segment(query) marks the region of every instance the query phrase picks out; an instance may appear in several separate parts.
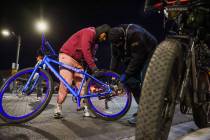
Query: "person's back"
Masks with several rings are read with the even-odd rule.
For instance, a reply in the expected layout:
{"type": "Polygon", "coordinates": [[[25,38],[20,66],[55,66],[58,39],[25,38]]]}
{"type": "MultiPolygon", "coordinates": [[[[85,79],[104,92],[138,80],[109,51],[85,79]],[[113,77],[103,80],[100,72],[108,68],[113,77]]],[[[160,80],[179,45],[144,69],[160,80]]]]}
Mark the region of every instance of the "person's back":
{"type": "MultiPolygon", "coordinates": [[[[152,47],[153,48],[157,45],[157,41],[155,37],[144,28],[143,27],[136,24],[132,24],[132,26],[130,26],[128,31],[127,34],[127,39],[129,44],[129,42],[132,43],[138,40],[140,42],[141,42],[142,45],[146,45],[145,47],[147,46],[148,48],[152,47]]],[[[121,25],[125,30],[128,25],[129,24],[127,24],[123,24],[121,25]]]]}
{"type": "Polygon", "coordinates": [[[94,27],[89,27],[80,30],[71,36],[64,44],[61,48],[60,51],[73,57],[75,60],[79,61],[84,57],[83,55],[87,52],[83,52],[83,50],[94,49],[95,38],[96,32],[94,27]]]}
{"type": "Polygon", "coordinates": [[[149,56],[150,56],[152,51],[155,47],[157,45],[157,41],[155,37],[147,31],[147,30],[140,26],[135,24],[121,24],[120,26],[116,27],[111,30],[110,34],[112,45],[112,49],[113,53],[112,58],[117,58],[118,60],[119,61],[115,61],[115,59],[112,59],[111,66],[111,70],[115,70],[114,71],[118,69],[118,67],[116,63],[120,64],[119,63],[121,59],[126,66],[127,64],[126,73],[130,75],[134,75],[139,72],[143,68],[144,64],[148,57],[149,56]],[[118,47],[117,48],[114,42],[116,41],[124,43],[122,44],[118,47]],[[117,39],[122,37],[121,41],[117,39]]]}

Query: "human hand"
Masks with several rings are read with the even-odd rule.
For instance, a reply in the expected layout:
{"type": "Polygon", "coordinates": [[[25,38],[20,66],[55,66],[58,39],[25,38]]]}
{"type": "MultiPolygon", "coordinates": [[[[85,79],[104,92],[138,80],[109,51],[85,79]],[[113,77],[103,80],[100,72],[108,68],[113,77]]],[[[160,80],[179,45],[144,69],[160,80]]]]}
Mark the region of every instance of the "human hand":
{"type": "Polygon", "coordinates": [[[100,70],[96,67],[92,67],[91,70],[92,73],[95,73],[99,71],[100,70]]]}

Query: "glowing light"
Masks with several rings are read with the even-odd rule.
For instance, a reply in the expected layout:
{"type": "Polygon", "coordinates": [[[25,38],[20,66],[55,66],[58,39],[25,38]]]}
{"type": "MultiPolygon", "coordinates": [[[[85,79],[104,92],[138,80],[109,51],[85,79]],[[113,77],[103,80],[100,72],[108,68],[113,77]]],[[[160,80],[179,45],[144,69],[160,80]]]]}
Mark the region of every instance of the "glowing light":
{"type": "Polygon", "coordinates": [[[39,20],[41,21],[37,21],[36,24],[36,29],[40,32],[44,32],[48,31],[48,26],[47,22],[43,21],[45,20],[39,20]]]}
{"type": "Polygon", "coordinates": [[[1,33],[2,33],[2,35],[6,37],[10,36],[10,34],[11,34],[9,30],[5,29],[3,29],[1,33]]]}

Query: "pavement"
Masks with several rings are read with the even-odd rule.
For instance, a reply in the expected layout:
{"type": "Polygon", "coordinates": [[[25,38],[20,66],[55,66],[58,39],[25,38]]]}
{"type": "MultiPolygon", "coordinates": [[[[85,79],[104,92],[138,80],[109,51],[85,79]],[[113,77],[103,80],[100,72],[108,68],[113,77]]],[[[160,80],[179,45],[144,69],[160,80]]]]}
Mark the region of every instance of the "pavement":
{"type": "MultiPolygon", "coordinates": [[[[0,140],[62,140],[122,140],[135,140],[135,127],[130,125],[127,120],[137,111],[137,105],[133,102],[131,107],[128,113],[124,117],[117,121],[105,121],[98,118],[88,117],[83,118],[83,112],[76,112],[76,104],[72,102],[71,96],[68,96],[63,106],[63,110],[64,118],[60,120],[54,119],[53,116],[54,108],[56,103],[56,99],[55,94],[50,103],[47,107],[39,116],[32,120],[24,124],[18,125],[10,125],[0,126],[0,140]]],[[[171,128],[168,140],[205,140],[210,139],[209,133],[210,135],[210,129],[198,130],[197,126],[193,123],[191,115],[184,115],[180,113],[178,107],[177,107],[175,115],[173,121],[173,125],[171,128]],[[205,139],[200,139],[202,135],[205,139]],[[198,137],[198,139],[195,138],[198,137]]],[[[4,123],[1,119],[0,124],[4,123]]]]}

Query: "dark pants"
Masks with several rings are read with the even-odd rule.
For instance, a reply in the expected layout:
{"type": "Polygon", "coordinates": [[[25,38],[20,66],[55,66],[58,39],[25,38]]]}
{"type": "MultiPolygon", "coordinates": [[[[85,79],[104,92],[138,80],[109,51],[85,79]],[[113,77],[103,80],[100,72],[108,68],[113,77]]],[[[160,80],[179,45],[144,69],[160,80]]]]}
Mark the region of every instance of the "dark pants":
{"type": "Polygon", "coordinates": [[[141,71],[132,76],[127,79],[129,80],[126,80],[125,85],[128,89],[128,91],[129,89],[131,93],[132,91],[135,100],[138,105],[139,103],[139,101],[141,93],[141,89],[143,82],[146,71],[148,65],[148,61],[144,66],[141,71]]]}

